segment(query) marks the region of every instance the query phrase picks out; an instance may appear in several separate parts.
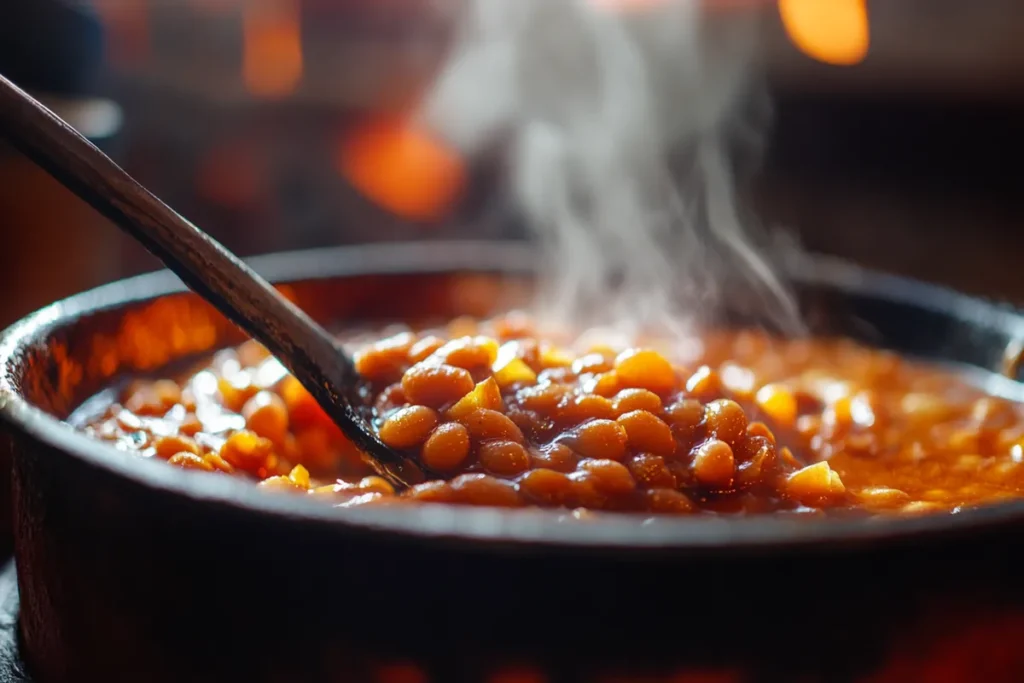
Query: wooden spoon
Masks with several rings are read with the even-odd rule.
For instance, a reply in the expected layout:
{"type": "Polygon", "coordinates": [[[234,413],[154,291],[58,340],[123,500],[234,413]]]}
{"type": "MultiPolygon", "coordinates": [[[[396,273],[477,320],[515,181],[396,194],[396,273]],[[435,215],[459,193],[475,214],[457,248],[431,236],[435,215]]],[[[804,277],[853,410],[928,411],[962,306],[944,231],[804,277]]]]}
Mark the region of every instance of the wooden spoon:
{"type": "Polygon", "coordinates": [[[4,77],[0,75],[0,135],[90,205],[147,248],[194,291],[274,354],[309,392],[343,432],[366,456],[369,465],[399,490],[424,479],[417,464],[386,446],[379,438],[362,411],[361,380],[351,359],[329,334],[232,253],[159,200],[62,119],[4,77]]]}

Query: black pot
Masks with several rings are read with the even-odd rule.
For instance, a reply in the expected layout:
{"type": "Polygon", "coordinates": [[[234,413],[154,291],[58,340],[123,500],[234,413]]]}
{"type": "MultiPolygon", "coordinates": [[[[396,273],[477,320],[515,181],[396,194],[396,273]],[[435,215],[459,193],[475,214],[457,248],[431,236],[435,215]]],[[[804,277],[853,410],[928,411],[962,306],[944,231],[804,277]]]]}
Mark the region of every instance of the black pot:
{"type": "MultiPolygon", "coordinates": [[[[28,666],[39,681],[440,681],[613,680],[718,681],[869,681],[950,680],[1024,681],[1024,585],[1010,557],[1024,525],[1024,503],[1007,503],[951,516],[850,520],[621,518],[601,523],[567,520],[553,512],[444,508],[339,510],[298,497],[272,496],[234,479],[199,475],[132,458],[71,430],[60,419],[118,375],[151,371],[185,357],[239,341],[238,332],[164,272],[97,289],[44,309],[8,330],[0,342],[0,406],[13,460],[13,524],[21,595],[21,630],[28,666]],[[507,666],[531,667],[533,678],[495,678],[507,666]]],[[[254,262],[260,272],[288,286],[298,303],[324,322],[487,313],[505,287],[530,272],[531,253],[510,245],[438,244],[351,248],[267,257],[254,262]]],[[[1024,332],[1024,322],[1015,313],[938,289],[815,258],[793,269],[803,304],[820,331],[843,333],[912,354],[991,369],[997,367],[1005,345],[1024,332]]],[[[996,389],[1020,397],[1022,385],[979,372],[996,389]]]]}

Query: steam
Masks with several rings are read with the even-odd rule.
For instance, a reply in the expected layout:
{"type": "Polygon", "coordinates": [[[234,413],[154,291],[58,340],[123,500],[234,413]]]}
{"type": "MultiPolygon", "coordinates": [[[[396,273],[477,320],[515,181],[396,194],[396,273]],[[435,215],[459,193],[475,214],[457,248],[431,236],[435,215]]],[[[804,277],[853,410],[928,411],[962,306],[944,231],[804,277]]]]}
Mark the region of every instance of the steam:
{"type": "Polygon", "coordinates": [[[801,323],[792,297],[764,255],[764,233],[740,218],[729,155],[731,144],[760,141],[758,111],[748,107],[757,24],[747,19],[713,22],[696,0],[665,1],[652,13],[612,12],[593,0],[468,0],[457,44],[433,92],[426,112],[431,124],[469,155],[504,141],[511,151],[510,190],[537,237],[546,260],[537,313],[551,321],[612,330],[627,341],[641,330],[686,336],[695,324],[707,323],[725,308],[757,313],[764,322],[786,331],[798,331],[801,323]]]}

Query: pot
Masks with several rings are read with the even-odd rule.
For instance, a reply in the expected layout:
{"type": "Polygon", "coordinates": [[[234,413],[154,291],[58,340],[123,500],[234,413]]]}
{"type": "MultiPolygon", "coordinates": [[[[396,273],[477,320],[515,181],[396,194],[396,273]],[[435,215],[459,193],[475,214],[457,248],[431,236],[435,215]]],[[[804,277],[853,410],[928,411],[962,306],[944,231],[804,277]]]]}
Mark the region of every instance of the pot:
{"type": "MultiPolygon", "coordinates": [[[[270,495],[236,479],[191,473],[130,457],[76,432],[62,421],[84,400],[124,375],[155,372],[179,360],[240,341],[238,331],[165,272],[120,282],[51,305],[10,328],[0,340],[0,414],[13,465],[13,528],[21,596],[20,628],[26,665],[38,681],[571,681],[859,681],[950,680],[983,680],[1024,681],[1024,587],[1009,552],[1024,527],[1024,502],[1010,502],[950,516],[833,520],[769,517],[652,520],[626,515],[588,523],[553,512],[425,507],[414,509],[337,509],[300,497],[270,495]]],[[[526,286],[534,255],[522,246],[478,243],[434,243],[347,248],[270,256],[252,262],[316,318],[327,323],[486,313],[526,286]]],[[[1024,320],[1015,312],[936,288],[818,258],[789,264],[803,306],[818,333],[842,333],[908,354],[959,364],[996,392],[1021,399],[1022,385],[992,375],[1007,344],[1024,335],[1024,320]]]]}

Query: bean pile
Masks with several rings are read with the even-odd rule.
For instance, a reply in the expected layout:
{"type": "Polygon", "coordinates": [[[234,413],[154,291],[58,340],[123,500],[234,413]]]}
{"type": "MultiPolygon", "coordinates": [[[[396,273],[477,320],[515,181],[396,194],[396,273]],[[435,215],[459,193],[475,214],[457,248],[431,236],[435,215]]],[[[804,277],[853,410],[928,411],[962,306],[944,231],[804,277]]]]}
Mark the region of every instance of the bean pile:
{"type": "Polygon", "coordinates": [[[330,421],[308,393],[262,347],[253,342],[222,352],[182,380],[135,381],[83,427],[88,433],[144,458],[158,458],[180,468],[254,479],[264,489],[315,496],[340,506],[426,502],[487,506],[563,508],[582,518],[597,511],[681,514],[787,513],[798,514],[949,512],[1019,496],[1024,487],[1024,414],[1020,405],[984,394],[955,375],[840,339],[780,340],[752,331],[714,333],[683,349],[662,352],[656,343],[622,350],[596,345],[581,349],[540,339],[525,317],[513,315],[483,322],[461,319],[433,331],[388,330],[384,335],[351,335],[346,343],[355,353],[357,368],[372,388],[372,412],[382,441],[411,455],[436,478],[400,494],[368,469],[357,450],[330,421]]]}

